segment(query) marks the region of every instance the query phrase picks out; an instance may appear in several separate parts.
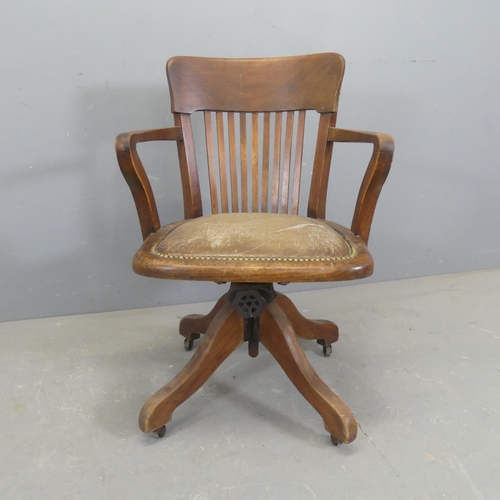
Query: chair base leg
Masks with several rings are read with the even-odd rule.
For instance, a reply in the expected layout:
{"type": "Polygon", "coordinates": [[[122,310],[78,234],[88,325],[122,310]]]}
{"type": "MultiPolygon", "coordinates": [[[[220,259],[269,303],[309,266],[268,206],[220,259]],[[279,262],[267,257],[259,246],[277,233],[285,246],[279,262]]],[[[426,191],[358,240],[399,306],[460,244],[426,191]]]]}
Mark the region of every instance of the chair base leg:
{"type": "Polygon", "coordinates": [[[167,384],[148,399],[141,409],[139,420],[139,428],[146,433],[155,432],[171,420],[172,415],[176,408],[194,394],[208,379],[228,356],[244,341],[243,334],[243,321],[230,304],[226,302],[215,315],[200,346],[185,367],[167,384]]]}
{"type": "Polygon", "coordinates": [[[211,311],[207,315],[193,314],[188,315],[182,318],[179,325],[179,333],[187,339],[185,340],[196,340],[201,334],[205,334],[216,315],[223,306],[228,303],[227,292],[219,299],[211,311]]]}
{"type": "Polygon", "coordinates": [[[310,364],[298,340],[291,322],[278,303],[274,301],[267,306],[262,316],[261,336],[260,340],[280,365],[294,385],[304,397],[318,412],[323,419],[325,428],[332,435],[332,442],[337,441],[348,443],[352,442],[357,434],[357,423],[351,411],[332,389],[321,380],[310,364]]]}
{"type": "Polygon", "coordinates": [[[312,320],[304,317],[298,310],[291,300],[285,295],[281,293],[277,293],[275,301],[286,315],[292,326],[297,337],[310,340],[321,340],[320,345],[325,345],[329,346],[338,340],[339,336],[339,330],[336,324],[327,320],[312,320]]]}

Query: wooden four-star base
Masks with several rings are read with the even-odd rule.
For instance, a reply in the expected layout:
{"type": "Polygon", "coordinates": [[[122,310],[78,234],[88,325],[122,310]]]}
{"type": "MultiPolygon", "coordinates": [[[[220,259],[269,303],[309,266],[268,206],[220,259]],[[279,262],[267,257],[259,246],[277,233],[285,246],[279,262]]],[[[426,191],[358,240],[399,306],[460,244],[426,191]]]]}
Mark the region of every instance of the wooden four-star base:
{"type": "MultiPolygon", "coordinates": [[[[325,320],[315,321],[303,317],[289,298],[278,292],[271,301],[267,303],[259,317],[258,340],[264,345],[277,361],[298,390],[318,412],[324,420],[325,429],[330,433],[333,444],[353,442],[357,433],[357,424],[351,411],[335,392],[322,381],[310,364],[297,338],[316,340],[322,345],[326,356],[331,352],[331,344],[338,339],[338,328],[334,323],[325,320]]],[[[171,420],[174,410],[195,393],[208,379],[228,356],[245,341],[244,330],[244,320],[225,294],[221,297],[212,310],[206,315],[188,315],[180,321],[180,334],[186,338],[185,345],[188,350],[192,349],[193,341],[204,334],[204,338],[188,363],[171,381],[147,400],[140,413],[139,424],[142,431],[146,433],[153,432],[161,438],[165,433],[165,425],[171,420]]]]}

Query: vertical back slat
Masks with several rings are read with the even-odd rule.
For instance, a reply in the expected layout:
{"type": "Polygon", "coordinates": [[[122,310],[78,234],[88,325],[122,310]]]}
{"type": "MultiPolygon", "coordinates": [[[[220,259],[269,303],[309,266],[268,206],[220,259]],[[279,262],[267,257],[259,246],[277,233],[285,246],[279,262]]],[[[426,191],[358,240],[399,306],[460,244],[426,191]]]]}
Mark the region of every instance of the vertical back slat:
{"type": "Polygon", "coordinates": [[[229,152],[229,166],[230,170],[231,190],[231,200],[232,212],[238,212],[238,181],[237,177],[236,156],[236,143],[235,134],[236,136],[235,127],[234,112],[228,112],[228,130],[229,152]]]}
{"type": "Polygon", "coordinates": [[[278,212],[279,192],[280,170],[281,158],[282,116],[282,112],[276,112],[275,117],[274,142],[273,167],[272,194],[271,192],[271,210],[274,214],[278,212]]]}
{"type": "Polygon", "coordinates": [[[206,140],[207,157],[209,181],[209,185],[210,193],[212,214],[218,214],[219,210],[217,183],[214,149],[212,114],[210,111],[205,111],[204,116],[206,140]]]}
{"type": "Polygon", "coordinates": [[[246,113],[240,113],[240,152],[241,174],[241,208],[242,212],[248,212],[248,168],[247,145],[247,140],[246,113]]]}
{"type": "Polygon", "coordinates": [[[229,212],[228,190],[227,173],[225,144],[224,135],[223,112],[216,112],[217,139],[218,147],[219,172],[220,182],[220,189],[222,213],[226,213],[229,212]]]}
{"type": "Polygon", "coordinates": [[[304,138],[305,121],[306,111],[301,109],[298,113],[298,117],[296,137],[295,157],[294,168],[294,174],[292,188],[291,214],[297,215],[299,202],[302,161],[304,138]]]}
{"type": "Polygon", "coordinates": [[[251,130],[248,130],[247,117],[249,113],[239,112],[239,127],[235,112],[215,112],[215,121],[213,111],[204,111],[209,185],[212,213],[243,212],[275,212],[298,214],[304,140],[306,110],[299,111],[251,113],[251,130]],[[251,160],[249,156],[248,146],[251,146],[251,160]]]}
{"type": "Polygon", "coordinates": [[[252,212],[258,212],[259,209],[258,204],[259,200],[258,196],[259,186],[259,180],[258,147],[259,143],[258,132],[258,121],[259,115],[255,111],[252,115],[252,212]]]}
{"type": "Polygon", "coordinates": [[[285,140],[283,156],[282,180],[281,197],[281,213],[288,213],[288,203],[290,172],[293,134],[294,111],[287,112],[285,135],[285,140]]]}
{"type": "Polygon", "coordinates": [[[262,164],[262,193],[261,212],[268,212],[269,198],[269,164],[270,142],[270,112],[264,112],[263,135],[262,164]]]}

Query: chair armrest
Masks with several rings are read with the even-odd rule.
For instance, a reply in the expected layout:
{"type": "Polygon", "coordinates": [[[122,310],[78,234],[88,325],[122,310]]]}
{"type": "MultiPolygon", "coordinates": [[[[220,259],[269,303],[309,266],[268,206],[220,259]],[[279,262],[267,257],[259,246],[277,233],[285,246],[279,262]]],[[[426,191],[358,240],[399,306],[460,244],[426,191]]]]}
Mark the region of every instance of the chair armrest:
{"type": "Polygon", "coordinates": [[[163,140],[182,140],[182,132],[180,127],[170,127],[168,128],[147,130],[141,131],[122,133],[117,136],[115,144],[116,150],[127,151],[136,150],[136,143],[163,140]]]}
{"type": "Polygon", "coordinates": [[[388,175],[393,157],[394,149],[394,140],[389,134],[356,131],[334,128],[330,128],[328,135],[328,142],[371,143],[374,147],[373,152],[362,182],[357,199],[351,227],[351,231],[361,237],[366,244],[368,240],[375,208],[383,185],[388,175]]]}
{"type": "Polygon", "coordinates": [[[171,127],[169,128],[148,130],[135,132],[123,133],[118,135],[115,142],[115,146],[118,162],[122,173],[132,193],[139,217],[143,239],[160,228],[160,223],[155,200],[150,183],[136,149],[136,143],[161,140],[173,140],[178,141],[182,140],[182,132],[180,127],[171,127]]]}

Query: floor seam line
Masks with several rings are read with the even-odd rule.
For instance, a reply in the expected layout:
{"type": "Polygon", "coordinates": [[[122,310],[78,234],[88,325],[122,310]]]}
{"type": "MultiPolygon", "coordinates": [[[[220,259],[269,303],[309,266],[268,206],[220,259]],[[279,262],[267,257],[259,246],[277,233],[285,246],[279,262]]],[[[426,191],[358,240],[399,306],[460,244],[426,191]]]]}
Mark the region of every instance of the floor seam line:
{"type": "Polygon", "coordinates": [[[404,487],[408,489],[411,493],[414,499],[418,498],[415,495],[415,494],[411,488],[405,483],[401,477],[387,459],[371,438],[364,430],[361,424],[358,421],[358,426],[361,431],[369,441],[378,453],[398,478],[400,480],[404,487]]]}

